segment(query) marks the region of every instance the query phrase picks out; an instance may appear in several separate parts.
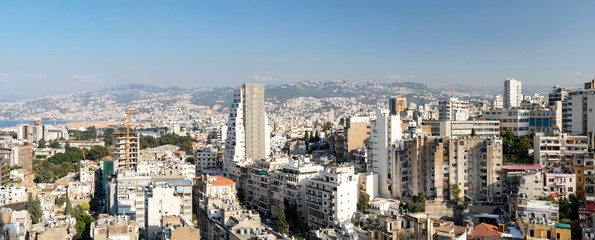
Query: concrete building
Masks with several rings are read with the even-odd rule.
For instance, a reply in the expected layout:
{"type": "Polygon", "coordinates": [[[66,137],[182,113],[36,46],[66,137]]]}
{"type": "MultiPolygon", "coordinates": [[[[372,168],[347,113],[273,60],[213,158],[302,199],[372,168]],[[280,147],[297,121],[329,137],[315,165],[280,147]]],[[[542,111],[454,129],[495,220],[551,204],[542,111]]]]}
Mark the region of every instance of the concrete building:
{"type": "Polygon", "coordinates": [[[316,229],[333,227],[338,228],[349,222],[355,213],[358,199],[358,176],[354,172],[353,166],[331,166],[317,176],[309,180],[306,189],[306,202],[308,206],[308,224],[311,228],[316,229]]]}
{"type": "Polygon", "coordinates": [[[570,172],[545,172],[545,184],[546,190],[559,196],[562,197],[568,198],[570,194],[576,194],[576,186],[577,180],[575,174],[570,172]]]}
{"type": "Polygon", "coordinates": [[[558,85],[556,85],[553,89],[551,93],[548,94],[548,104],[550,107],[556,105],[556,102],[560,102],[560,103],[565,101],[568,94],[571,90],[566,88],[564,88],[558,85]]]}
{"type": "Polygon", "coordinates": [[[17,186],[13,184],[8,184],[10,185],[6,185],[0,186],[0,206],[16,203],[26,202],[28,197],[26,188],[22,186],[17,186]]]}
{"type": "Polygon", "coordinates": [[[494,95],[490,103],[490,110],[495,110],[504,108],[503,107],[503,99],[502,95],[494,95]]]}
{"type": "Polygon", "coordinates": [[[452,98],[445,101],[439,101],[439,121],[465,121],[469,119],[469,102],[460,100],[457,98],[452,98]]]}
{"type": "Polygon", "coordinates": [[[91,223],[90,231],[90,235],[92,239],[99,240],[110,240],[114,239],[123,240],[135,240],[139,239],[139,226],[137,222],[133,221],[127,216],[110,216],[106,214],[101,214],[95,222],[91,223]]]}
{"type": "Polygon", "coordinates": [[[29,136],[31,132],[31,126],[30,126],[27,124],[18,124],[17,127],[17,140],[28,140],[29,136]]]}
{"type": "Polygon", "coordinates": [[[456,226],[454,222],[429,218],[431,217],[424,213],[409,213],[396,216],[386,216],[380,217],[376,223],[372,225],[368,235],[362,239],[382,240],[387,239],[435,239],[444,240],[448,239],[453,240],[463,240],[467,239],[466,227],[456,226]]]}
{"type": "Polygon", "coordinates": [[[393,178],[392,189],[395,197],[417,195],[420,191],[424,192],[426,197],[441,201],[455,196],[444,195],[453,183],[461,189],[460,198],[468,198],[473,201],[484,202],[496,202],[502,200],[503,190],[501,177],[502,161],[502,140],[498,139],[466,138],[454,139],[422,136],[414,139],[403,141],[402,146],[394,147],[391,174],[399,177],[393,178]]]}
{"type": "Polygon", "coordinates": [[[534,148],[534,162],[553,170],[572,169],[573,162],[572,160],[575,154],[580,154],[588,152],[588,140],[587,136],[569,136],[568,134],[564,133],[552,136],[547,136],[542,133],[536,133],[533,140],[534,148]]]}
{"type": "Polygon", "coordinates": [[[364,143],[367,138],[368,140],[370,128],[369,117],[365,116],[366,117],[351,117],[346,121],[345,134],[344,148],[344,152],[343,156],[352,162],[355,160],[355,149],[365,147],[364,143]]]}
{"type": "Polygon", "coordinates": [[[401,97],[397,97],[391,98],[389,100],[389,110],[392,115],[398,115],[406,109],[407,109],[407,98],[402,95],[401,97]]]}
{"type": "Polygon", "coordinates": [[[130,132],[130,139],[128,143],[126,132],[124,131],[115,131],[113,135],[114,135],[114,141],[113,145],[114,149],[114,156],[121,160],[119,162],[119,167],[127,168],[131,169],[135,169],[139,162],[139,153],[140,147],[138,134],[135,132],[130,132]],[[127,144],[129,144],[129,148],[127,148],[127,144]],[[129,163],[127,157],[127,156],[129,156],[129,163]]]}
{"type": "Polygon", "coordinates": [[[149,240],[154,240],[161,231],[161,221],[164,216],[179,216],[181,211],[180,201],[181,201],[180,197],[174,195],[174,189],[168,186],[157,186],[148,186],[146,193],[146,210],[145,217],[146,215],[145,231],[146,235],[149,240]]]}
{"type": "Polygon", "coordinates": [[[514,109],[507,108],[509,109],[492,110],[484,112],[484,119],[491,121],[499,121],[500,131],[509,131],[515,136],[526,136],[530,134],[530,122],[531,110],[527,109],[513,108],[514,109]]]}
{"type": "Polygon", "coordinates": [[[320,165],[312,164],[308,161],[291,161],[279,169],[269,172],[273,204],[270,205],[273,215],[278,215],[280,209],[284,209],[284,203],[285,199],[291,204],[295,204],[297,208],[298,220],[306,222],[308,218],[308,206],[305,201],[306,190],[306,186],[309,180],[318,175],[324,168],[320,165]]]}
{"type": "Polygon", "coordinates": [[[588,199],[595,199],[595,158],[593,153],[586,153],[582,154],[576,154],[573,159],[574,163],[573,165],[575,173],[577,177],[576,189],[577,197],[582,200],[588,199]]]}
{"type": "Polygon", "coordinates": [[[434,136],[455,137],[459,137],[470,136],[473,131],[480,137],[492,137],[500,135],[500,121],[482,121],[478,120],[476,121],[424,121],[424,125],[430,127],[431,135],[434,136]]]}
{"type": "Polygon", "coordinates": [[[231,164],[243,161],[251,162],[255,160],[265,160],[269,156],[270,150],[270,129],[266,115],[264,105],[264,85],[260,84],[246,84],[240,89],[234,90],[233,95],[233,102],[231,106],[229,115],[227,136],[225,144],[224,161],[224,172],[226,175],[231,164]]]}
{"type": "Polygon", "coordinates": [[[548,201],[543,201],[533,200],[525,204],[519,206],[519,210],[522,215],[526,215],[530,218],[542,218],[547,219],[554,222],[559,221],[559,216],[558,214],[559,208],[558,204],[554,204],[548,201]]]}
{"type": "MultiPolygon", "coordinates": [[[[400,117],[397,115],[391,115],[389,110],[377,108],[376,111],[376,116],[370,122],[370,138],[368,142],[368,159],[372,171],[378,174],[378,193],[380,197],[390,198],[393,195],[390,186],[389,181],[391,178],[390,172],[391,166],[389,165],[390,161],[390,154],[393,144],[402,139],[402,134],[400,117]]],[[[374,198],[379,196],[370,196],[374,198]]]]}
{"type": "Polygon", "coordinates": [[[565,102],[563,103],[562,118],[563,122],[562,123],[564,132],[575,134],[587,135],[589,133],[595,131],[595,111],[592,110],[595,108],[595,89],[592,88],[569,92],[565,102]]]}
{"type": "Polygon", "coordinates": [[[521,81],[511,78],[507,78],[504,82],[504,108],[507,109],[518,107],[520,107],[522,100],[523,100],[522,85],[521,81]]]}
{"type": "Polygon", "coordinates": [[[204,170],[213,169],[219,169],[217,149],[213,148],[207,148],[198,149],[195,155],[196,176],[199,176],[203,174],[204,170]]]}
{"type": "Polygon", "coordinates": [[[289,163],[289,157],[276,157],[268,161],[260,160],[254,161],[254,163],[247,166],[247,173],[246,178],[240,177],[239,178],[243,185],[246,186],[245,191],[246,201],[260,212],[270,212],[274,201],[272,191],[273,186],[271,186],[272,180],[268,174],[281,168],[289,163]]]}

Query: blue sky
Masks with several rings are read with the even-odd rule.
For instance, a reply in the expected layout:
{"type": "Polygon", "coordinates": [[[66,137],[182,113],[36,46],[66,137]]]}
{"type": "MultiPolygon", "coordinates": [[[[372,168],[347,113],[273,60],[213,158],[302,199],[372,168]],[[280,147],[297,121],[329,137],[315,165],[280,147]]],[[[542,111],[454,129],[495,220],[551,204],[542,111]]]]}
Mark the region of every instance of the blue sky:
{"type": "Polygon", "coordinates": [[[185,88],[222,86],[247,82],[260,82],[274,84],[299,81],[340,80],[354,81],[373,80],[386,82],[397,81],[415,81],[437,86],[450,84],[501,85],[504,78],[513,77],[532,85],[579,84],[595,77],[595,26],[595,1],[274,1],[2,1],[0,9],[0,97],[21,98],[84,90],[91,90],[128,83],[145,83],[162,87],[177,86],[185,88]]]}

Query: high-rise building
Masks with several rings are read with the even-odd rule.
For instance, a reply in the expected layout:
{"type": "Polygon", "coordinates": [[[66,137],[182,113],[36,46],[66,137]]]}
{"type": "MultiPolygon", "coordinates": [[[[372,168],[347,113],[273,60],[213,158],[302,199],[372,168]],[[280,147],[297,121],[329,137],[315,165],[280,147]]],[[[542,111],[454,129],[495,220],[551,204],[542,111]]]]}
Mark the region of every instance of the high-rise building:
{"type": "Polygon", "coordinates": [[[595,131],[595,111],[592,110],[595,108],[595,89],[591,87],[591,83],[595,84],[595,80],[594,80],[585,84],[585,87],[589,87],[582,90],[569,92],[565,102],[562,104],[562,123],[563,131],[572,134],[582,134],[586,135],[595,131]]]}
{"type": "Polygon", "coordinates": [[[503,107],[503,99],[502,95],[494,95],[492,99],[490,108],[491,110],[502,109],[503,107]]]}
{"type": "Polygon", "coordinates": [[[227,137],[225,142],[224,163],[224,172],[227,172],[230,165],[236,162],[244,161],[251,162],[257,160],[265,160],[269,156],[270,150],[270,129],[266,115],[264,104],[264,85],[260,84],[250,84],[246,83],[241,89],[233,90],[233,101],[231,105],[228,122],[227,137]]]}
{"type": "Polygon", "coordinates": [[[348,158],[352,162],[354,159],[354,150],[358,148],[365,147],[364,142],[369,136],[369,129],[370,125],[368,116],[363,117],[350,117],[346,122],[344,148],[344,158],[348,158]]]}
{"type": "Polygon", "coordinates": [[[523,99],[522,89],[522,85],[521,81],[511,78],[507,78],[504,82],[504,108],[508,109],[509,108],[519,107],[520,106],[523,99]]]}
{"type": "Polygon", "coordinates": [[[548,105],[551,107],[556,105],[556,102],[560,101],[561,102],[565,101],[565,100],[568,95],[568,91],[569,93],[570,89],[563,88],[560,86],[556,85],[553,89],[551,93],[548,94],[548,105]]]}
{"type": "Polygon", "coordinates": [[[389,100],[389,107],[390,113],[394,115],[398,115],[399,114],[407,109],[407,98],[402,95],[401,97],[397,97],[391,98],[389,100]]]}
{"type": "Polygon", "coordinates": [[[439,101],[439,121],[464,121],[469,119],[469,102],[460,100],[457,98],[452,98],[447,101],[439,101]]]}
{"type": "Polygon", "coordinates": [[[18,124],[17,127],[17,140],[27,140],[30,132],[31,130],[30,126],[27,124],[18,124]]]}
{"type": "Polygon", "coordinates": [[[423,191],[426,196],[439,200],[446,200],[454,196],[449,196],[448,190],[454,183],[461,191],[459,196],[462,200],[466,196],[478,201],[497,201],[502,200],[502,188],[500,174],[502,166],[502,139],[474,138],[460,138],[432,137],[420,136],[420,137],[403,141],[403,143],[392,148],[393,153],[391,154],[393,166],[390,170],[392,175],[397,175],[392,180],[392,190],[395,196],[411,196],[423,191]]]}
{"type": "MultiPolygon", "coordinates": [[[[389,110],[377,108],[375,119],[370,120],[370,138],[368,144],[368,158],[373,172],[378,174],[378,181],[377,186],[379,197],[386,197],[390,198],[393,194],[389,181],[392,177],[398,177],[390,175],[390,154],[393,144],[402,138],[401,123],[399,115],[391,115],[389,110]]],[[[378,196],[370,196],[374,198],[378,196]]]]}
{"type": "Polygon", "coordinates": [[[125,131],[117,131],[113,133],[114,137],[114,154],[119,160],[119,167],[124,167],[132,169],[135,169],[139,162],[139,138],[137,132],[130,132],[129,137],[129,147],[127,150],[127,136],[125,131]],[[130,158],[129,163],[127,159],[127,153],[130,158]]]}

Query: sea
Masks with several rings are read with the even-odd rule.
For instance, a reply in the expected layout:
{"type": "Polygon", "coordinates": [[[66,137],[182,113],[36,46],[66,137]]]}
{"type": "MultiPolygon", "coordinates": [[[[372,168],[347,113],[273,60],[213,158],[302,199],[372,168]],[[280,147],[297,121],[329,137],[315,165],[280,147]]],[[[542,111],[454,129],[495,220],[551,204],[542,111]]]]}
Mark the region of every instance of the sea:
{"type": "MultiPolygon", "coordinates": [[[[32,125],[34,124],[34,120],[1,120],[0,123],[0,128],[14,127],[18,125],[19,124],[27,124],[32,125]]],[[[58,120],[42,120],[42,124],[45,125],[52,125],[63,124],[71,122],[72,121],[58,120]]]]}

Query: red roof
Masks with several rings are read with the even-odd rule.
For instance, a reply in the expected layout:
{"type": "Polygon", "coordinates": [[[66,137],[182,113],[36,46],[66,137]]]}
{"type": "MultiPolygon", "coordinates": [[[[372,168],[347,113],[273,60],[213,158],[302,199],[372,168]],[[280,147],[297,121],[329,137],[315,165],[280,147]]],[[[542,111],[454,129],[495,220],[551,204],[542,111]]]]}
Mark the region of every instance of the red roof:
{"type": "Polygon", "coordinates": [[[532,165],[506,165],[502,166],[503,169],[510,170],[541,170],[542,168],[540,164],[536,164],[532,165]]]}
{"type": "Polygon", "coordinates": [[[492,225],[484,223],[483,223],[476,225],[473,229],[473,236],[479,236],[489,238],[502,238],[501,236],[502,234],[497,226],[492,225]]]}
{"type": "Polygon", "coordinates": [[[227,178],[219,175],[217,175],[217,180],[211,183],[213,185],[235,185],[235,182],[230,179],[227,178]]]}
{"type": "Polygon", "coordinates": [[[556,198],[560,197],[555,193],[550,193],[551,196],[556,198]]]}

